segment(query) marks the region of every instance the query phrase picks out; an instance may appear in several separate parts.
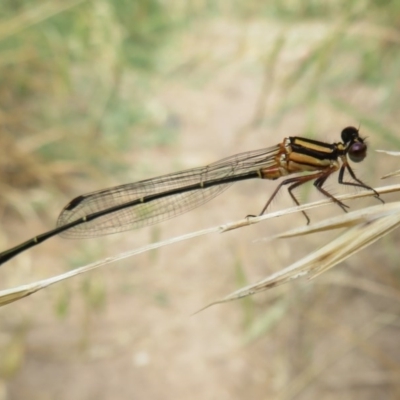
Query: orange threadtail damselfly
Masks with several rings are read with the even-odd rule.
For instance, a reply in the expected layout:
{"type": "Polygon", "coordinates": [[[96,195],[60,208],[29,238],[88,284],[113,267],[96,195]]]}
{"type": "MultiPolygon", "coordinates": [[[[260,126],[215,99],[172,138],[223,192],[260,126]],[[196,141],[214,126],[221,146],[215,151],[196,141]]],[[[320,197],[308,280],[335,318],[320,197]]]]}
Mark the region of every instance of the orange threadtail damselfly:
{"type": "MultiPolygon", "coordinates": [[[[364,139],[359,136],[359,131],[353,127],[346,127],[341,133],[341,142],[331,144],[296,136],[285,138],[280,144],[264,149],[241,153],[221,160],[212,164],[133,183],[118,186],[78,196],[65,206],[58,219],[56,228],[35,237],[0,254],[0,265],[17,255],[31,248],[58,234],[65,238],[91,238],[155,224],[188,211],[203,204],[219,194],[235,182],[256,178],[273,180],[293,174],[297,175],[283,180],[276,188],[262,210],[260,215],[264,213],[283,185],[288,187],[288,192],[298,206],[299,202],[293,194],[295,188],[311,180],[319,192],[330,199],[345,211],[347,206],[322,187],[331,174],[339,170],[338,183],[358,187],[373,191],[378,199],[383,202],[376,191],[357,178],[349,164],[348,159],[356,163],[364,160],[367,152],[367,146],[364,139]],[[354,182],[344,182],[344,174],[347,170],[354,182]]],[[[303,211],[308,223],[310,218],[303,211]]]]}

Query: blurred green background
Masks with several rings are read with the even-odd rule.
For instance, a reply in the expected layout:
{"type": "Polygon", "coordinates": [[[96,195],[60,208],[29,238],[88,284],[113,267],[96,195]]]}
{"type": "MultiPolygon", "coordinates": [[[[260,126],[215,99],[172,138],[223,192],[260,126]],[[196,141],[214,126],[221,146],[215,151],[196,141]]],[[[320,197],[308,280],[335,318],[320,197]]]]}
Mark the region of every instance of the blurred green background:
{"type": "MultiPolygon", "coordinates": [[[[242,151],[267,147],[292,134],[338,142],[341,129],[348,125],[358,126],[370,145],[367,161],[357,167],[357,174],[372,186],[380,186],[379,177],[397,168],[395,160],[374,153],[373,148],[400,149],[400,136],[397,131],[400,96],[400,1],[239,0],[230,2],[159,0],[128,1],[94,0],[57,1],[3,0],[0,6],[0,249],[5,249],[52,228],[62,207],[73,197],[89,191],[205,164],[242,151]]],[[[302,217],[272,221],[256,227],[178,245],[119,263],[122,268],[109,268],[52,288],[0,310],[0,399],[125,399],[192,398],[355,399],[400,398],[400,353],[398,349],[400,290],[395,233],[311,283],[288,285],[254,298],[213,308],[191,318],[190,314],[213,299],[286,266],[332,239],[329,235],[270,245],[251,241],[303,222],[302,217]]],[[[94,240],[73,242],[55,238],[9,262],[0,269],[1,290],[32,281],[144,244],[242,217],[260,211],[274,183],[244,183],[203,208],[160,226],[94,240]]],[[[273,207],[280,208],[291,204],[283,194],[273,207]]],[[[313,218],[339,213],[331,206],[313,218]]],[[[371,199],[350,205],[355,208],[376,203],[371,199]]],[[[302,199],[314,198],[315,193],[308,187],[302,199]]],[[[342,190],[331,179],[330,188],[336,193],[342,190]]]]}

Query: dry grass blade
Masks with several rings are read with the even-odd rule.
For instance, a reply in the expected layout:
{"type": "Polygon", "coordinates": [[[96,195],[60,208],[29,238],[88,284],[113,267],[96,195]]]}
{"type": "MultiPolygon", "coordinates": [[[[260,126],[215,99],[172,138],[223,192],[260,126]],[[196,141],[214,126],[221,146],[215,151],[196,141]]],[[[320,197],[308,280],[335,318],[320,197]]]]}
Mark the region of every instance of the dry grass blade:
{"type": "Polygon", "coordinates": [[[270,240],[278,238],[285,238],[298,236],[342,228],[349,228],[364,223],[368,224],[375,220],[398,213],[400,214],[400,202],[396,202],[392,203],[381,204],[363,209],[357,210],[350,213],[327,219],[320,222],[305,226],[302,226],[285,232],[268,239],[270,240]]]}
{"type": "Polygon", "coordinates": [[[30,295],[38,291],[54,284],[88,272],[106,265],[132,256],[138,254],[149,251],[174,243],[215,232],[221,231],[221,226],[199,231],[159,242],[146,246],[127,252],[92,263],[53,277],[14,288],[0,291],[0,307],[21,299],[30,295]]]}
{"type": "Polygon", "coordinates": [[[21,286],[15,288],[1,291],[0,307],[21,299],[30,295],[46,287],[41,285],[40,282],[35,283],[21,286]]]}
{"type": "MultiPolygon", "coordinates": [[[[290,281],[307,275],[310,280],[329,269],[381,238],[396,228],[400,225],[400,203],[394,203],[372,207],[372,212],[370,213],[366,210],[357,211],[341,217],[342,220],[346,220],[350,227],[338,237],[320,249],[298,261],[290,266],[256,283],[240,289],[221,299],[212,302],[200,310],[201,311],[213,305],[240,299],[272,288],[290,281]],[[365,216],[360,219],[360,214],[365,214],[370,216],[365,216]]],[[[298,230],[299,232],[292,231],[287,234],[280,235],[280,237],[294,236],[293,235],[309,233],[329,229],[329,223],[334,230],[339,227],[338,221],[340,218],[333,218],[328,221],[317,224],[298,230]]],[[[340,226],[346,226],[345,222],[340,226]]]]}
{"type": "Polygon", "coordinates": [[[374,150],[377,152],[383,153],[388,155],[395,156],[400,156],[400,152],[396,151],[379,150],[378,150],[374,150]]]}
{"type": "MultiPolygon", "coordinates": [[[[394,151],[380,150],[376,150],[376,152],[378,152],[386,154],[392,156],[400,156],[400,152],[394,151]]],[[[400,170],[396,170],[396,171],[390,173],[383,176],[382,177],[381,179],[385,179],[390,177],[399,176],[400,174],[400,170]]]]}
{"type": "Polygon", "coordinates": [[[380,178],[383,179],[384,179],[397,176],[400,176],[400,170],[397,170],[393,172],[385,175],[380,178]]]}

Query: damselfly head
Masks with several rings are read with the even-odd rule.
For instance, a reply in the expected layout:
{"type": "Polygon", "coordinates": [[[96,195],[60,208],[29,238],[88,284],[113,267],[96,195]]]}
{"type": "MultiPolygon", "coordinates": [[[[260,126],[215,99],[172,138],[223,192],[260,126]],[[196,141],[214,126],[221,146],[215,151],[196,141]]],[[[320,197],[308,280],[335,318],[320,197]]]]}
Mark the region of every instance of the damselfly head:
{"type": "Polygon", "coordinates": [[[348,149],[347,153],[351,161],[358,163],[359,162],[363,161],[366,156],[367,152],[367,146],[364,141],[359,135],[359,130],[353,127],[347,127],[342,130],[341,137],[343,142],[348,145],[348,149]]]}
{"type": "Polygon", "coordinates": [[[351,127],[347,127],[342,130],[341,135],[342,141],[346,144],[353,141],[357,139],[359,139],[359,131],[355,127],[349,126],[351,127]]]}

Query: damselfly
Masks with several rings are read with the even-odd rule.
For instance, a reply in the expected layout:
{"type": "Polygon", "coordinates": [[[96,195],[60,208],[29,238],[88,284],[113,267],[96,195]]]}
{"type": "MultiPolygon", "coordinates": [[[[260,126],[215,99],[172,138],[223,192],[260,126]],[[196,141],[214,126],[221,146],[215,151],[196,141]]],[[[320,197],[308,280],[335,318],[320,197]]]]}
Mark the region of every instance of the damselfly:
{"type": "MultiPolygon", "coordinates": [[[[330,199],[345,211],[347,206],[323,188],[324,183],[333,172],[339,170],[338,183],[371,190],[380,201],[379,195],[375,190],[358,179],[349,165],[347,156],[354,162],[360,162],[366,157],[367,147],[365,140],[359,136],[359,131],[353,127],[346,127],[341,133],[341,142],[331,144],[300,137],[287,137],[281,143],[268,148],[238,154],[221,160],[210,165],[102,190],[79,196],[66,205],[59,216],[56,228],[35,237],[15,247],[0,253],[0,264],[4,263],[20,253],[58,234],[65,238],[88,238],[120,232],[155,224],[183,213],[203,204],[219,194],[235,182],[256,178],[273,180],[292,174],[297,176],[283,180],[276,188],[259,215],[264,213],[276,195],[283,186],[288,186],[288,192],[295,203],[300,205],[292,191],[297,187],[311,180],[319,192],[330,199]],[[346,169],[354,181],[350,182],[343,181],[346,169]]],[[[310,218],[303,211],[308,223],[310,218]]]]}

